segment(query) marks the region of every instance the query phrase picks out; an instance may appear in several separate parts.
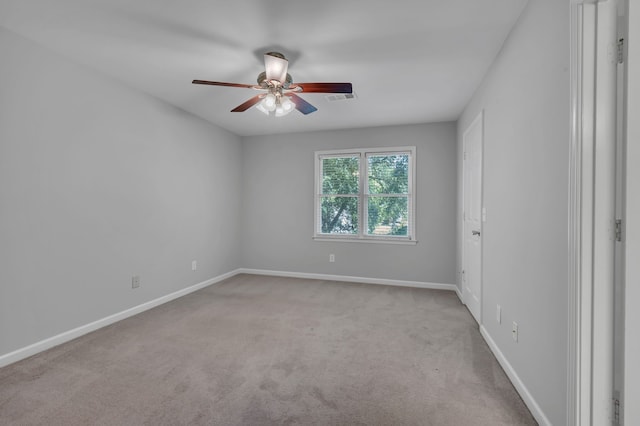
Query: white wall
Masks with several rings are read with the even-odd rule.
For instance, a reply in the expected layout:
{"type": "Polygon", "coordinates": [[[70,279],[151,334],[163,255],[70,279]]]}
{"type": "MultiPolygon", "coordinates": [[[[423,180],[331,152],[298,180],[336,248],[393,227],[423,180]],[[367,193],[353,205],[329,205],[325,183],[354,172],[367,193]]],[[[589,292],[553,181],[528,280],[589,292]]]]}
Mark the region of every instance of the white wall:
{"type": "MultiPolygon", "coordinates": [[[[463,132],[481,110],[485,110],[484,169],[484,205],[487,210],[487,220],[483,227],[483,282],[482,327],[530,395],[540,412],[533,410],[539,421],[560,425],[566,422],[568,223],[568,184],[570,112],[569,97],[569,3],[556,0],[530,0],[519,20],[482,84],[473,97],[458,122],[458,143],[461,147],[463,132]],[[513,342],[511,334],[512,321],[519,323],[519,342],[513,342]],[[495,320],[496,304],[502,306],[502,324],[495,320]]],[[[459,154],[458,167],[462,173],[462,160],[459,154]]],[[[458,242],[458,260],[463,245],[458,242]]]]}
{"type": "Polygon", "coordinates": [[[294,272],[313,273],[449,284],[455,283],[456,140],[454,123],[427,124],[249,137],[243,139],[243,155],[245,176],[243,192],[242,265],[247,268],[294,272]],[[314,212],[314,151],[353,147],[403,146],[414,144],[417,148],[417,245],[400,245],[313,241],[314,212]],[[335,263],[328,263],[329,253],[335,253],[335,263]]]}
{"type": "Polygon", "coordinates": [[[626,247],[625,266],[625,277],[626,283],[625,296],[626,300],[625,311],[625,368],[624,413],[625,425],[633,425],[640,424],[640,371],[640,334],[637,327],[640,323],[640,275],[640,224],[640,169],[640,124],[639,118],[640,114],[640,4],[636,1],[629,1],[629,25],[627,69],[628,82],[627,103],[627,136],[626,181],[625,243],[626,247]]]}
{"type": "Polygon", "coordinates": [[[0,248],[0,356],[55,335],[219,275],[240,267],[237,233],[241,171],[241,139],[192,116],[70,62],[0,27],[0,248]],[[141,288],[131,290],[131,275],[141,275],[141,288]],[[198,271],[191,272],[191,260],[198,260],[198,271]]]}

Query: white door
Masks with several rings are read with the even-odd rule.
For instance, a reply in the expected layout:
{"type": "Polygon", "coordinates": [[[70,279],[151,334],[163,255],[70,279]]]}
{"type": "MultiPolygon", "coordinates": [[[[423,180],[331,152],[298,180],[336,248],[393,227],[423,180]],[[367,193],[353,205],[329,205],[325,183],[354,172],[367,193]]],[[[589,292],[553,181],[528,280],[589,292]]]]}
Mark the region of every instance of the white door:
{"type": "Polygon", "coordinates": [[[463,140],[464,151],[463,164],[464,177],[463,188],[463,274],[463,295],[465,303],[477,322],[481,325],[482,275],[482,239],[482,158],[483,136],[483,112],[481,111],[464,133],[463,140]]]}

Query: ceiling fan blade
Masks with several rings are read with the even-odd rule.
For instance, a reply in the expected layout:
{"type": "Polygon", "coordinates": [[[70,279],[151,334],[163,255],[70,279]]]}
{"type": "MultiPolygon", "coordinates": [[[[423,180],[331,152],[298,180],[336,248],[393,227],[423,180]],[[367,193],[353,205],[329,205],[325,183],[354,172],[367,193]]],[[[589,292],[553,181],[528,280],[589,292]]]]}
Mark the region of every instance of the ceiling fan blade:
{"type": "Polygon", "coordinates": [[[220,82],[212,81],[198,80],[194,80],[193,79],[192,84],[201,84],[205,85],[224,86],[232,87],[249,88],[254,88],[257,86],[253,85],[246,84],[232,83],[220,82]]]}
{"type": "Polygon", "coordinates": [[[259,102],[260,102],[261,98],[261,95],[256,95],[240,105],[230,111],[233,112],[243,112],[259,102]]]}
{"type": "Polygon", "coordinates": [[[266,76],[267,80],[276,80],[284,84],[286,80],[288,68],[288,61],[285,59],[277,56],[273,56],[274,52],[270,52],[273,54],[265,54],[264,56],[266,76]]]}
{"type": "Polygon", "coordinates": [[[296,83],[289,88],[291,89],[296,89],[296,87],[300,87],[302,90],[302,92],[309,93],[352,93],[352,83],[296,83]]]}
{"type": "Polygon", "coordinates": [[[292,93],[286,95],[289,96],[291,100],[295,105],[297,110],[306,115],[315,111],[318,109],[300,97],[292,93]]]}

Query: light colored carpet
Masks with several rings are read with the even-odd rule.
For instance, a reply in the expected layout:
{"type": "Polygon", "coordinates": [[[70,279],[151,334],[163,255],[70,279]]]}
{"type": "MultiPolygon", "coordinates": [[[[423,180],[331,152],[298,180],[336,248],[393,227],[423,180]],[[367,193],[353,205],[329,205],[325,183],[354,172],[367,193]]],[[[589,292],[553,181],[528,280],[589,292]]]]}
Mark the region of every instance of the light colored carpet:
{"type": "Polygon", "coordinates": [[[422,425],[536,425],[533,418],[484,342],[474,321],[454,292],[250,275],[240,275],[4,368],[0,370],[0,425],[422,425]]]}

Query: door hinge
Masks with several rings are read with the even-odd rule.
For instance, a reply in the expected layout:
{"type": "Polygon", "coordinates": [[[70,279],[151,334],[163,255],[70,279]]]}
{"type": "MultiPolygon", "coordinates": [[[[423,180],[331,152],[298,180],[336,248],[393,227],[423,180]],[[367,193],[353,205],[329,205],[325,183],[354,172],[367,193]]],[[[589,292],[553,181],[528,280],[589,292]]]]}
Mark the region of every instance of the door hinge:
{"type": "Polygon", "coordinates": [[[613,425],[616,426],[620,426],[620,403],[619,399],[613,399],[613,425]]]}
{"type": "Polygon", "coordinates": [[[615,240],[619,242],[623,241],[622,240],[622,220],[620,219],[616,219],[615,224],[615,240]]]}
{"type": "Polygon", "coordinates": [[[620,38],[617,43],[617,62],[620,64],[624,63],[624,38],[620,38]]]}

